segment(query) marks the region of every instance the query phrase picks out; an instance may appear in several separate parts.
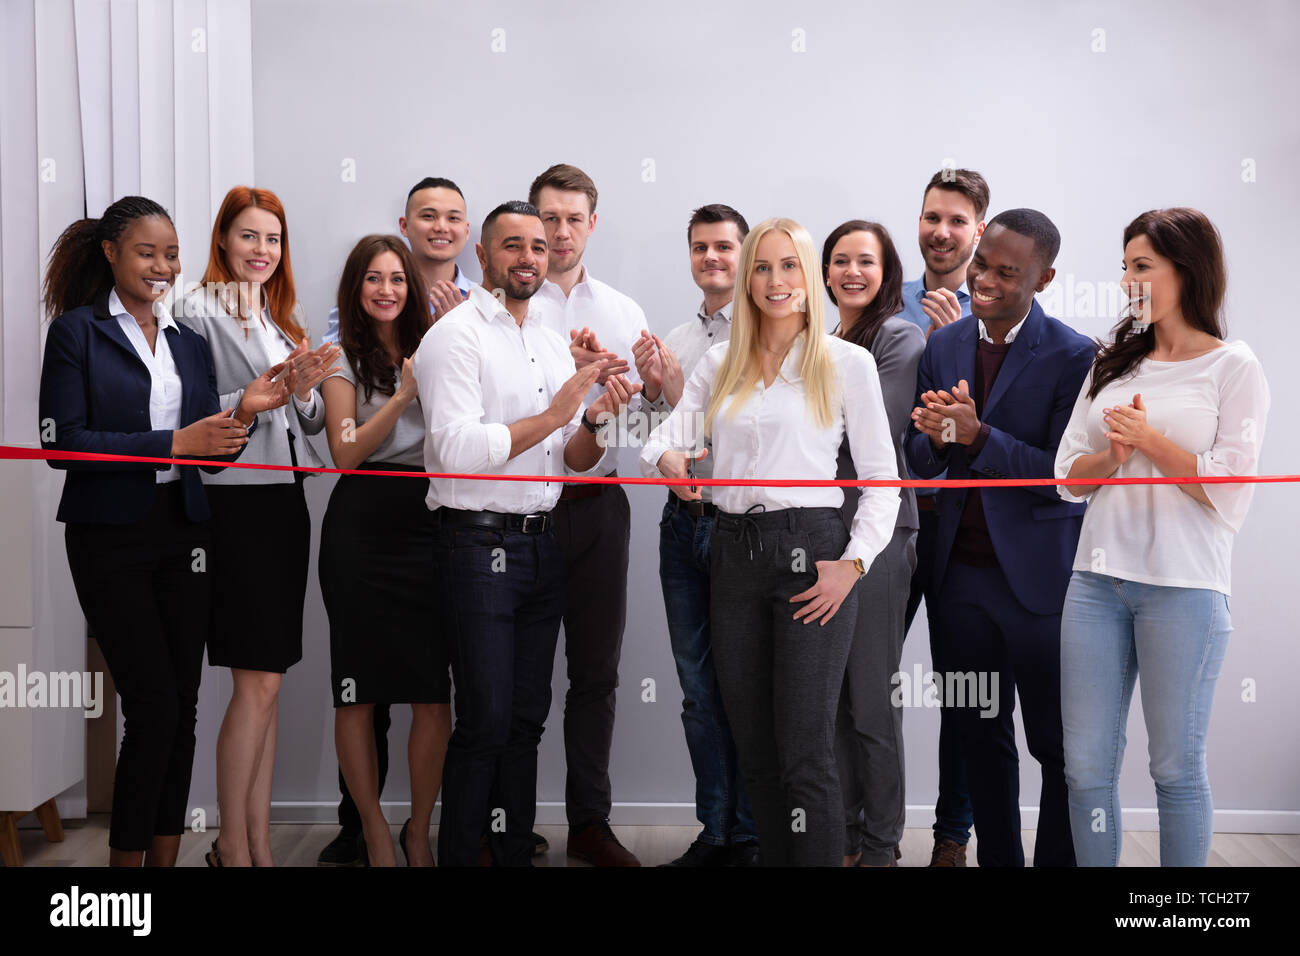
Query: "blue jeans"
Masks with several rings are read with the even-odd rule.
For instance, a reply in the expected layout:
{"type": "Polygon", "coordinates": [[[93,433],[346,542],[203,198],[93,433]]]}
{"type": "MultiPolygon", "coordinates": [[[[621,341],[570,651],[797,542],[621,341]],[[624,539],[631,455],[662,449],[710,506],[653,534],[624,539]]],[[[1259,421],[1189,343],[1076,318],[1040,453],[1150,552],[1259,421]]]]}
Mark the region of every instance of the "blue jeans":
{"type": "Polygon", "coordinates": [[[1116,866],[1123,840],[1117,786],[1126,740],[1125,729],[1135,681],[1141,669],[1142,706],[1149,739],[1150,770],[1157,791],[1161,866],[1205,866],[1208,860],[1214,812],[1206,767],[1206,738],[1214,691],[1231,629],[1227,596],[1214,590],[1150,585],[1084,571],[1074,571],[1063,609],[1061,641],[1062,709],[1070,820],[1079,865],[1116,866]]]}
{"type": "Polygon", "coordinates": [[[716,681],[710,635],[710,539],[715,519],[689,515],[675,495],[665,506],[660,525],[660,572],[672,650],[684,697],[682,720],[696,781],[696,812],[704,829],[698,841],[717,846],[756,840],[756,831],[748,801],[744,791],[735,746],[716,681]]]}
{"type": "Polygon", "coordinates": [[[530,866],[533,852],[531,835],[536,811],[537,749],[550,708],[553,661],[564,605],[563,559],[553,532],[535,534],[442,525],[435,538],[435,578],[450,631],[455,697],[455,725],[448,746],[442,781],[442,809],[439,836],[440,866],[475,866],[485,823],[494,863],[504,866],[530,866]]]}

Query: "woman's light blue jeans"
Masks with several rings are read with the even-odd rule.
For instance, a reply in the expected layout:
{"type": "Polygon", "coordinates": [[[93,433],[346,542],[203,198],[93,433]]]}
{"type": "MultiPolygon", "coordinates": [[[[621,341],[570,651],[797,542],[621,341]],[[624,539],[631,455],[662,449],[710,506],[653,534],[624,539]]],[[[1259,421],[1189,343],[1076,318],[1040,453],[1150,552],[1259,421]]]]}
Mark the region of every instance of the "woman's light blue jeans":
{"type": "Polygon", "coordinates": [[[1141,700],[1149,741],[1150,771],[1157,791],[1161,866],[1204,866],[1208,861],[1214,812],[1206,766],[1206,737],[1214,691],[1231,630],[1229,603],[1223,594],[1214,590],[1150,585],[1077,569],[1072,576],[1063,608],[1061,640],[1061,691],[1066,775],[1073,842],[1079,866],[1115,866],[1119,861],[1122,833],[1117,787],[1126,741],[1125,729],[1135,681],[1141,672],[1141,700]]]}

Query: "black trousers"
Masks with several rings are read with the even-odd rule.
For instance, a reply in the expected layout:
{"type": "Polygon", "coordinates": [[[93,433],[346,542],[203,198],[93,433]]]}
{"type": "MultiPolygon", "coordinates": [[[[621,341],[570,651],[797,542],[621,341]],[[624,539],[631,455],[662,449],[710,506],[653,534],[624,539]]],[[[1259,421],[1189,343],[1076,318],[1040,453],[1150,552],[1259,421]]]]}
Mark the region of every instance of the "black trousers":
{"type": "Polygon", "coordinates": [[[1070,828],[1064,766],[1060,684],[1060,613],[1046,615],[1029,612],[1015,597],[1001,568],[972,567],[952,560],[943,579],[936,610],[936,631],[944,666],[935,673],[943,682],[944,710],[952,714],[967,761],[967,776],[978,843],[979,866],[1024,866],[1019,803],[1019,759],[1012,716],[1018,695],[1028,750],[1040,765],[1041,783],[1034,866],[1074,866],[1076,862],[1070,828]]]}
{"type": "MultiPolygon", "coordinates": [[[[391,725],[390,704],[375,704],[373,710],[373,728],[378,760],[378,787],[381,798],[385,783],[389,760],[387,733],[391,725]]],[[[345,834],[354,838],[362,833],[362,824],[357,807],[346,785],[341,769],[337,772],[341,799],[338,809],[338,817],[339,823],[345,834]]]]}
{"type": "Polygon", "coordinates": [[[793,620],[800,607],[789,599],[817,583],[817,562],[838,560],[850,538],[837,508],[800,508],[742,515],[718,514],[711,543],[711,639],[716,672],[754,816],[764,866],[840,866],[845,847],[844,812],[835,751],[835,727],[840,694],[857,621],[858,586],[851,590],[835,615],[826,625],[793,620]]]}
{"type": "Polygon", "coordinates": [[[624,488],[610,485],[595,497],[561,500],[554,511],[556,536],[565,561],[566,610],[563,618],[568,681],[563,725],[567,768],[565,795],[567,820],[572,828],[608,820],[613,800],[609,771],[621,650],[626,617],[627,573],[629,561],[630,507],[624,488]]]}
{"type": "Polygon", "coordinates": [[[537,783],[537,750],[551,705],[551,678],[563,604],[563,564],[551,530],[536,534],[441,524],[435,540],[435,584],[446,612],[453,653],[455,723],[446,754],[438,845],[441,866],[476,866],[485,823],[493,861],[500,866],[531,866],[537,783]]]}
{"type": "Polygon", "coordinates": [[[209,620],[208,525],[187,520],[179,480],[158,486],[154,506],[146,519],[130,525],[67,524],[65,542],[74,585],[91,633],[98,640],[122,703],[124,731],[116,766],[109,846],[122,851],[146,851],[154,836],[174,836],[184,833],[195,743],[196,707],[209,620]]]}

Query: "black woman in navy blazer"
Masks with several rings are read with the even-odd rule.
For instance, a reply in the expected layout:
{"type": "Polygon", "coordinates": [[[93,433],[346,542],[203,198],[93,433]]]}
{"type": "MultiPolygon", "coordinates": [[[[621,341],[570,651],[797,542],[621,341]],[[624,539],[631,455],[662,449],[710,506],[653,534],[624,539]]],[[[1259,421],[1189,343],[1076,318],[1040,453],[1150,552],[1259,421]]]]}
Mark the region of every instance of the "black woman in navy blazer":
{"type": "MultiPolygon", "coordinates": [[[[110,837],[110,866],[174,866],[186,818],[195,736],[196,709],[211,593],[206,564],[208,503],[197,467],[217,471],[224,465],[178,466],[154,463],[50,461],[67,474],[57,518],[66,524],[65,539],[72,577],[90,631],[100,644],[122,704],[125,726],[116,769],[110,837]]],[[[286,403],[294,382],[292,370],[281,382],[272,381],[283,365],[248,383],[237,407],[221,411],[211,355],[204,338],[176,322],[160,303],[180,272],[176,233],[164,208],[143,197],[125,197],[112,204],[101,219],[84,219],[64,230],[51,255],[45,282],[45,304],[50,318],[38,402],[43,447],[66,451],[231,461],[242,452],[257,413],[286,403]]]]}

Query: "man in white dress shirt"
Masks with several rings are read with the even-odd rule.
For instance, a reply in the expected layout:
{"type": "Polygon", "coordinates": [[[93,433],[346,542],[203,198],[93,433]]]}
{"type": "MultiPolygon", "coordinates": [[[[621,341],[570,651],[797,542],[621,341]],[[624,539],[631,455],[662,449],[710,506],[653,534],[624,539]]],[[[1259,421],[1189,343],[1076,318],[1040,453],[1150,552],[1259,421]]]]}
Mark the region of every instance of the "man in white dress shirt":
{"type": "MultiPolygon", "coordinates": [[[[631,511],[625,491],[619,485],[568,485],[556,509],[556,530],[566,563],[567,602],[564,621],[569,688],[565,698],[566,812],[569,825],[568,854],[596,866],[637,866],[639,861],[616,838],[607,824],[613,798],[608,771],[613,734],[618,671],[625,621],[631,511]]],[[[643,311],[632,299],[592,277],[582,261],[587,241],[596,226],[597,189],[589,176],[574,166],[557,163],[532,182],[528,198],[539,210],[549,243],[549,273],[535,300],[545,325],[566,339],[578,368],[594,365],[601,371],[596,385],[622,372],[634,383],[640,379],[630,365],[633,345],[647,325],[643,311]]],[[[616,474],[619,449],[611,446],[600,463],[600,474],[616,474]]],[[[600,389],[593,386],[588,403],[599,397],[600,389]]]]}
{"type": "MultiPolygon", "coordinates": [[[[436,576],[451,632],[456,720],[443,775],[439,855],[442,865],[475,866],[484,828],[497,865],[531,865],[536,797],[537,748],[550,705],[553,658],[565,598],[562,559],[555,533],[553,509],[560,494],[560,481],[488,481],[476,479],[431,479],[426,503],[437,513],[436,576]]],[[[594,421],[603,411],[617,415],[638,388],[619,375],[608,379],[605,394],[584,411],[582,401],[600,372],[594,364],[576,372],[565,340],[543,326],[532,298],[548,272],[546,234],[534,206],[513,201],[495,208],[484,223],[477,252],[486,282],[429,330],[415,355],[414,366],[426,422],[425,465],[433,473],[561,476],[593,472],[602,459],[594,421]]]]}

